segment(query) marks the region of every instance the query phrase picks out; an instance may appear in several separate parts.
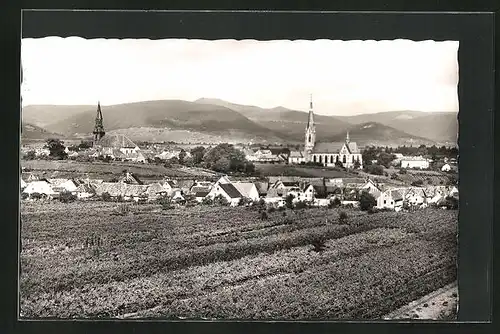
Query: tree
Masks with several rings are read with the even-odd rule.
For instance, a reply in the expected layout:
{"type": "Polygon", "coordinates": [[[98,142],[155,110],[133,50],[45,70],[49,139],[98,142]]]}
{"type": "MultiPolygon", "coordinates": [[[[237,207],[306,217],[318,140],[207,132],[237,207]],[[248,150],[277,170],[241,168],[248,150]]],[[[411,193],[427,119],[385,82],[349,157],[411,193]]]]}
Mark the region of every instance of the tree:
{"type": "Polygon", "coordinates": [[[77,146],[80,150],[83,149],[88,149],[92,147],[92,142],[90,141],[81,141],[79,145],[77,146]]]}
{"type": "Polygon", "coordinates": [[[375,147],[374,146],[370,146],[370,147],[365,148],[362,153],[362,158],[364,162],[365,165],[370,165],[372,164],[372,160],[376,160],[377,158],[377,151],[375,147]]]}
{"type": "Polygon", "coordinates": [[[184,164],[185,160],[185,159],[187,155],[186,151],[183,149],[182,148],[178,156],[179,165],[180,164],[184,164]]]}
{"type": "Polygon", "coordinates": [[[394,154],[390,154],[385,152],[381,152],[378,156],[377,161],[378,164],[383,166],[387,168],[389,168],[390,165],[392,161],[396,159],[396,157],[394,154]]]}
{"type": "Polygon", "coordinates": [[[367,173],[375,175],[382,175],[384,174],[384,170],[382,166],[378,165],[367,165],[364,167],[364,171],[367,173]]]}
{"type": "Polygon", "coordinates": [[[61,192],[59,196],[59,200],[63,203],[69,203],[75,201],[77,198],[77,196],[72,194],[72,193],[68,191],[63,191],[65,192],[61,192]]]}
{"type": "Polygon", "coordinates": [[[419,179],[414,181],[410,184],[413,186],[422,186],[424,182],[422,181],[424,180],[419,179]]]}
{"type": "Polygon", "coordinates": [[[335,166],[341,168],[345,167],[344,166],[343,163],[339,160],[335,162],[335,166]]]}
{"type": "Polygon", "coordinates": [[[66,154],[65,149],[64,142],[58,139],[48,139],[46,144],[46,148],[48,148],[50,152],[49,156],[59,159],[63,159],[67,157],[67,152],[66,154]]]}
{"type": "Polygon", "coordinates": [[[253,172],[255,168],[252,163],[247,161],[243,152],[237,149],[232,144],[223,143],[225,144],[220,144],[208,151],[203,158],[203,166],[218,172],[228,173],[233,172],[248,173],[253,172]]]}
{"type": "Polygon", "coordinates": [[[294,195],[292,194],[290,194],[286,196],[285,200],[285,204],[287,208],[292,209],[293,209],[293,203],[294,195]]]}
{"type": "Polygon", "coordinates": [[[36,157],[35,151],[31,150],[27,152],[23,155],[23,159],[26,160],[34,160],[36,157]]]}
{"type": "Polygon", "coordinates": [[[354,165],[354,169],[359,169],[361,166],[360,162],[358,161],[360,160],[355,160],[354,165]]]}
{"type": "Polygon", "coordinates": [[[375,197],[368,192],[367,191],[363,191],[360,196],[360,200],[359,198],[360,204],[360,208],[362,211],[366,211],[369,210],[374,207],[377,203],[375,197]]]}

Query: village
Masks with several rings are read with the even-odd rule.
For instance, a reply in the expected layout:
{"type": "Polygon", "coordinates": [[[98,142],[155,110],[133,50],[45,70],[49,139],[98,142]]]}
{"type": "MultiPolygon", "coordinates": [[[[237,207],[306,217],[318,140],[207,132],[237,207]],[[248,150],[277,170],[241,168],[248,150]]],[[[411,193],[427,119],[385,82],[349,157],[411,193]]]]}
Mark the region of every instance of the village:
{"type": "Polygon", "coordinates": [[[362,194],[369,194],[371,203],[368,208],[397,211],[424,208],[430,205],[442,208],[458,208],[458,181],[456,177],[456,158],[430,158],[422,156],[422,146],[411,155],[392,152],[392,148],[383,148],[377,152],[371,146],[362,151],[356,142],[350,140],[348,131],[344,143],[317,143],[313,107],[311,100],[303,150],[280,146],[268,147],[245,144],[200,145],[183,148],[173,145],[142,143],[142,148],[123,134],[105,135],[101,107],[98,103],[92,142],[65,146],[59,139],[49,139],[45,145],[25,145],[20,149],[24,159],[33,160],[52,159],[57,165],[67,162],[124,164],[123,174],[110,180],[89,177],[89,173],[76,173],[70,177],[59,178],[23,168],[20,182],[22,200],[45,200],[59,199],[63,201],[81,200],[130,201],[138,203],[157,201],[166,201],[174,205],[222,203],[229,206],[248,205],[262,201],[271,207],[279,208],[288,205],[303,207],[342,206],[359,207],[362,194]],[[140,166],[146,164],[162,164],[166,168],[176,165],[188,170],[194,171],[190,177],[175,178],[164,175],[159,178],[144,180],[126,169],[130,164],[140,166]],[[222,148],[241,156],[240,163],[246,166],[244,172],[233,176],[232,170],[225,170],[219,166],[221,159],[208,168],[197,167],[207,154],[222,148]],[[288,167],[299,166],[304,168],[343,171],[343,177],[308,177],[284,174],[288,167]],[[281,175],[258,175],[255,171],[255,166],[276,165],[282,165],[281,175]],[[426,171],[439,179],[439,184],[427,176],[427,184],[418,176],[418,172],[426,171]],[[402,179],[403,175],[414,172],[418,179],[402,179]]]}

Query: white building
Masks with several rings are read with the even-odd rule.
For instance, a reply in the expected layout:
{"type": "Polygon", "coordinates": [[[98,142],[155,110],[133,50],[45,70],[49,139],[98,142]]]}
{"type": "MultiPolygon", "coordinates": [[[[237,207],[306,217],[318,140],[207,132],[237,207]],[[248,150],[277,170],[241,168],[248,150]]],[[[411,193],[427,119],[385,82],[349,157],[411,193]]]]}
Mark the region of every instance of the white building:
{"type": "Polygon", "coordinates": [[[58,193],[54,191],[51,184],[46,180],[38,180],[40,181],[35,181],[28,183],[26,187],[23,191],[23,193],[28,194],[29,198],[30,197],[35,193],[39,193],[37,194],[43,195],[48,198],[52,198],[57,195],[58,195],[58,193]]]}
{"type": "Polygon", "coordinates": [[[422,157],[406,157],[402,159],[401,160],[401,168],[409,168],[428,169],[429,167],[429,160],[422,157]]]}
{"type": "Polygon", "coordinates": [[[306,162],[305,158],[302,152],[300,151],[291,151],[289,156],[288,158],[288,162],[291,164],[300,164],[306,162]]]}
{"type": "Polygon", "coordinates": [[[445,164],[441,167],[441,171],[446,172],[447,172],[451,171],[451,167],[450,165],[446,163],[447,164],[445,164]]]}

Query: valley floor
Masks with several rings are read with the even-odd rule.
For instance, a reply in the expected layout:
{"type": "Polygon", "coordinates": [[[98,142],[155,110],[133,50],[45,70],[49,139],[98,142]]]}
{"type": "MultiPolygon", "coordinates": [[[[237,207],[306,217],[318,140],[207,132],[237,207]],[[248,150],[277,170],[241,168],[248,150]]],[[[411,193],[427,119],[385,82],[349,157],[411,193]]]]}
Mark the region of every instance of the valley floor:
{"type": "Polygon", "coordinates": [[[347,220],[340,219],[340,209],[318,209],[290,210],[269,212],[266,220],[255,207],[229,207],[201,206],[163,210],[159,205],[100,202],[47,203],[23,201],[21,205],[21,232],[22,238],[20,288],[20,308],[22,317],[103,318],[137,317],[141,318],[196,319],[378,319],[405,305],[455,281],[457,277],[457,234],[458,211],[429,209],[408,213],[384,212],[369,214],[354,210],[347,210],[347,220]],[[324,245],[324,250],[316,252],[318,245],[324,245]]]}

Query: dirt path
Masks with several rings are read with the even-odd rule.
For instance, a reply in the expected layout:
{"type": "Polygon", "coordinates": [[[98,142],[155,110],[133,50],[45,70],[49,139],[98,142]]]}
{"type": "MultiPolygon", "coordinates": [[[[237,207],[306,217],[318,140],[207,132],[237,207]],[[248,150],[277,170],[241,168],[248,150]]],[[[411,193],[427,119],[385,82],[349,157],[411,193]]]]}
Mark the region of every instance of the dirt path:
{"type": "Polygon", "coordinates": [[[383,317],[384,320],[418,319],[429,320],[455,320],[458,302],[458,286],[456,280],[455,282],[433,292],[398,309],[383,317]]]}

